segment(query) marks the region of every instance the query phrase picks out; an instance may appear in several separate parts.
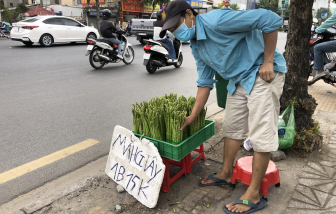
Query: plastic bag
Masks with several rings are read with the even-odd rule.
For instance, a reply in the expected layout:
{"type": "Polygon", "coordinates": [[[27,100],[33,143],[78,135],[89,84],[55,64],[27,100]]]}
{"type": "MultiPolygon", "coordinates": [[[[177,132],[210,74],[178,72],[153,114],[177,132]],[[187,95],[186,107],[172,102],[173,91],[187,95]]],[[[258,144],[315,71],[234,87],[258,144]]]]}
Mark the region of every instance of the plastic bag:
{"type": "Polygon", "coordinates": [[[286,130],[285,134],[283,138],[279,138],[279,149],[286,149],[292,146],[293,144],[294,138],[296,134],[295,129],[295,123],[294,110],[294,106],[293,102],[291,102],[282,114],[283,115],[281,115],[286,124],[286,130]]]}

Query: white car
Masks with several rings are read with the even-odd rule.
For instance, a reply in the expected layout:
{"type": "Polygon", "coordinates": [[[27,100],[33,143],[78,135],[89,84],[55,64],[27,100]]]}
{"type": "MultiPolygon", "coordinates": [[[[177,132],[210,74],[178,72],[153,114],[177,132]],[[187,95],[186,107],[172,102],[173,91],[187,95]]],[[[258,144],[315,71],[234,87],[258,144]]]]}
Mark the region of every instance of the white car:
{"type": "Polygon", "coordinates": [[[15,41],[20,41],[29,46],[35,43],[39,43],[43,46],[50,46],[54,43],[75,42],[87,42],[87,38],[99,38],[99,31],[95,28],[86,26],[75,20],[71,18],[62,16],[37,16],[32,18],[31,18],[12,24],[11,39],[15,41]]]}

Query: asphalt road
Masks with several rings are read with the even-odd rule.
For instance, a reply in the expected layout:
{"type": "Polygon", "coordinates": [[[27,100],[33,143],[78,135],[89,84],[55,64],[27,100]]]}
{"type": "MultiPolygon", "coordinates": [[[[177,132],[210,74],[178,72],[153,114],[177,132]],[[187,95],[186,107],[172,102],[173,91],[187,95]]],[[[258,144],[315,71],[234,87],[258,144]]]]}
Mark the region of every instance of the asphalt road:
{"type": "MultiPolygon", "coordinates": [[[[108,153],[114,125],[120,125],[132,130],[132,104],[136,102],[148,101],[153,97],[160,96],[173,92],[187,97],[196,95],[196,83],[197,75],[195,63],[188,44],[183,45],[184,62],[180,68],[168,67],[159,70],[154,74],[149,74],[142,64],[143,47],[132,36],[129,41],[133,46],[135,53],[135,58],[131,66],[123,63],[109,64],[100,70],[95,70],[90,66],[88,57],[83,56],[86,52],[86,44],[60,44],[45,48],[37,45],[26,47],[22,43],[0,38],[0,119],[0,174],[88,139],[94,139],[100,142],[93,146],[0,185],[0,205],[11,199],[82,166],[108,153]]],[[[279,33],[278,47],[283,51],[287,34],[279,33]]],[[[216,102],[216,95],[214,90],[209,99],[208,103],[216,102]]]]}

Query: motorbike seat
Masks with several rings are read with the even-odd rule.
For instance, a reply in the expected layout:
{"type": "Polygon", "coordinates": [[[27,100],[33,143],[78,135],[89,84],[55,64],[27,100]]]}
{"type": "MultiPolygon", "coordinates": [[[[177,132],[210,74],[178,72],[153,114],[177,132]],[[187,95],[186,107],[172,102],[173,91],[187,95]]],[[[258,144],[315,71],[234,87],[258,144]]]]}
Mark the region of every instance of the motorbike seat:
{"type": "Polygon", "coordinates": [[[162,46],[162,47],[166,49],[167,50],[168,50],[167,46],[163,43],[159,41],[156,42],[159,42],[162,46]]]}
{"type": "Polygon", "coordinates": [[[103,39],[96,39],[96,41],[102,42],[106,43],[112,47],[113,47],[113,43],[111,41],[103,39]]]}

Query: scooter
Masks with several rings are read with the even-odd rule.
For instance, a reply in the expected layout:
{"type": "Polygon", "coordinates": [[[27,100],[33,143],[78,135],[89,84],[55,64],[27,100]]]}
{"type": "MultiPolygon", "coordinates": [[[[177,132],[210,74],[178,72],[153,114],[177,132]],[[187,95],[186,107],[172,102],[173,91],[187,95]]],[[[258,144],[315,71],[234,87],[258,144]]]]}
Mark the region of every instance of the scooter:
{"type": "MultiPolygon", "coordinates": [[[[309,72],[307,75],[307,80],[311,74],[314,78],[315,76],[315,75],[313,71],[314,69],[314,47],[318,44],[320,44],[324,42],[333,41],[335,36],[336,36],[336,29],[334,28],[330,28],[328,29],[322,33],[316,35],[316,37],[312,37],[309,42],[310,54],[310,60],[309,58],[310,68],[309,72]]],[[[324,58],[324,65],[325,65],[334,61],[336,61],[336,55],[333,53],[325,53],[324,58]]]]}
{"type": "Polygon", "coordinates": [[[10,27],[10,29],[5,31],[4,34],[0,33],[0,37],[5,37],[9,39],[12,38],[10,36],[11,28],[13,27],[10,27]],[[7,36],[4,36],[5,35],[7,36]]]}
{"type": "MultiPolygon", "coordinates": [[[[333,41],[335,36],[336,36],[336,29],[334,28],[330,28],[323,32],[324,33],[317,34],[317,38],[311,38],[310,43],[309,41],[310,47],[310,72],[309,72],[314,78],[310,81],[308,81],[308,86],[312,85],[316,82],[321,79],[323,79],[325,83],[335,86],[336,82],[336,57],[335,53],[325,53],[324,58],[324,71],[320,74],[317,77],[315,72],[314,74],[314,49],[315,45],[320,44],[324,42],[333,41]]],[[[309,76],[310,75],[308,75],[307,80],[309,76]]]]}
{"type": "Polygon", "coordinates": [[[155,73],[156,70],[160,68],[173,65],[177,68],[179,68],[182,64],[183,60],[182,49],[182,43],[178,40],[175,38],[173,43],[175,51],[177,57],[174,61],[170,61],[169,59],[168,49],[165,44],[161,42],[152,40],[152,39],[148,40],[144,40],[145,44],[144,48],[144,52],[145,52],[143,56],[144,62],[142,64],[146,66],[146,70],[150,73],[155,73]]]}
{"type": "MultiPolygon", "coordinates": [[[[100,69],[104,67],[106,64],[111,63],[118,63],[122,60],[117,57],[118,53],[118,45],[113,43],[108,40],[102,39],[98,39],[88,38],[88,42],[89,44],[87,47],[87,52],[85,56],[91,55],[89,57],[89,61],[92,67],[96,69],[100,69]]],[[[123,41],[122,48],[122,54],[123,58],[122,61],[126,64],[126,65],[131,64],[134,59],[134,51],[131,44],[130,43],[129,44],[127,39],[124,35],[125,31],[120,30],[117,32],[117,36],[120,41],[123,41]]]]}

